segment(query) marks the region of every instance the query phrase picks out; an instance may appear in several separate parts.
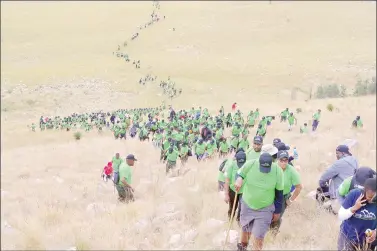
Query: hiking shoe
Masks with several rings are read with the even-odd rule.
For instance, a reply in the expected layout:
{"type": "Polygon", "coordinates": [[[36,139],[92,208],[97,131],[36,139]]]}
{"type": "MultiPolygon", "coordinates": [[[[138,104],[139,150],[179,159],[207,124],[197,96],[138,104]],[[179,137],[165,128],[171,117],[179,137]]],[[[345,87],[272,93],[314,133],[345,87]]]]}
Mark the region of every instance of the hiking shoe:
{"type": "Polygon", "coordinates": [[[246,251],[247,249],[247,247],[244,247],[241,243],[237,243],[237,251],[246,251]]]}

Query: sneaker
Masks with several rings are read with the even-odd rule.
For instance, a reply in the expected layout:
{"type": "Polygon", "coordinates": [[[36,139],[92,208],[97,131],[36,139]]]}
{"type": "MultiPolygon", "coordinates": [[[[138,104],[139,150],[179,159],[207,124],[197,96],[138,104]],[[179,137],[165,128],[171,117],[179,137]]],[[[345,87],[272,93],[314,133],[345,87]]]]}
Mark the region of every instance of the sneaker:
{"type": "Polygon", "coordinates": [[[247,249],[247,247],[244,247],[241,243],[237,243],[237,251],[246,251],[247,249]]]}

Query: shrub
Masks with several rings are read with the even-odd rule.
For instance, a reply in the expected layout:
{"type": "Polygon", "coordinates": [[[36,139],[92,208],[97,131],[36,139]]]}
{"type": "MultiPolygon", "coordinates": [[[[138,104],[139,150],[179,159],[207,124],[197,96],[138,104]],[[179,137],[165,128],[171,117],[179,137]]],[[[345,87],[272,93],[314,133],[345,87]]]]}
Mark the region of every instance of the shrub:
{"type": "Polygon", "coordinates": [[[301,108],[297,108],[296,111],[296,113],[301,113],[302,111],[302,109],[301,108]]]}
{"type": "MultiPolygon", "coordinates": [[[[336,84],[331,84],[327,85],[324,85],[326,86],[321,85],[317,87],[316,98],[321,99],[326,98],[330,98],[341,97],[341,88],[343,87],[340,87],[336,84]]],[[[345,93],[345,90],[344,91],[345,93]]]]}
{"type": "Polygon", "coordinates": [[[357,83],[356,83],[353,95],[356,96],[363,96],[368,94],[368,90],[369,80],[362,81],[361,79],[358,79],[357,83]]]}
{"type": "Polygon", "coordinates": [[[327,106],[327,110],[331,112],[334,110],[334,106],[332,104],[328,104],[327,106]]]}
{"type": "Polygon", "coordinates": [[[74,133],[74,137],[76,140],[80,140],[82,136],[81,132],[76,132],[74,133]]]}
{"type": "Polygon", "coordinates": [[[339,97],[340,97],[340,90],[338,85],[334,84],[330,84],[326,86],[325,87],[325,93],[326,97],[332,98],[339,97]]]}

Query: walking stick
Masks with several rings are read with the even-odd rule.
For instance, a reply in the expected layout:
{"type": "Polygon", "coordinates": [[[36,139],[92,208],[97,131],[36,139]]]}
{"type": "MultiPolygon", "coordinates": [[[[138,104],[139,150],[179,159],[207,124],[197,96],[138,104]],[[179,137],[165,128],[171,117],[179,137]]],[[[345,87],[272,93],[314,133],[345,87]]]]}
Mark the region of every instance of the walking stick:
{"type": "Polygon", "coordinates": [[[223,247],[223,251],[225,250],[225,247],[228,241],[229,235],[230,230],[234,219],[235,207],[237,200],[238,194],[236,191],[234,201],[233,203],[231,217],[230,219],[228,228],[225,241],[223,247]]]}

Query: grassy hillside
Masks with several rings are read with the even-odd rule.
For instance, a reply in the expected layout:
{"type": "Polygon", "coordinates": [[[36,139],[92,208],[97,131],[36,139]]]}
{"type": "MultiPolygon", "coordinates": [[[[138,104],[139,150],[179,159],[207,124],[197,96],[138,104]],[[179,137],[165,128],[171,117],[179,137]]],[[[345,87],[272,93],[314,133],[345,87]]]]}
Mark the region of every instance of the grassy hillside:
{"type": "Polygon", "coordinates": [[[275,122],[265,141],[271,142],[276,135],[298,148],[304,189],[299,199],[286,213],[280,235],[274,240],[268,235],[265,249],[335,249],[339,223],[334,216],[316,211],[315,202],[305,195],[316,188],[319,175],[334,159],[335,147],[347,138],[357,139],[359,143],[352,151],[362,165],[376,167],[376,96],[326,100],[308,100],[308,90],[320,84],[339,83],[352,89],[358,78],[367,78],[376,74],[376,7],[374,2],[253,2],[160,2],[159,14],[167,18],[141,31],[137,28],[148,21],[153,10],[152,2],[1,2],[1,133],[2,139],[1,236],[3,249],[65,249],[75,245],[78,249],[165,249],[169,248],[192,249],[220,249],[226,227],[226,205],[216,190],[218,160],[198,164],[192,159],[187,166],[191,169],[183,178],[171,179],[165,177],[163,165],[158,162],[158,151],[149,144],[130,140],[123,142],[115,141],[109,132],[100,135],[95,132],[85,133],[80,141],[76,142],[71,133],[57,131],[32,133],[26,126],[38,121],[41,115],[53,116],[88,111],[151,106],[159,105],[164,98],[158,85],[160,80],[170,77],[184,93],[171,103],[177,107],[201,106],[215,111],[223,104],[228,111],[233,102],[237,102],[244,112],[258,107],[263,115],[275,115],[286,107],[293,109],[302,108],[303,112],[297,115],[299,125],[308,121],[315,110],[320,108],[324,111],[318,134],[303,136],[296,131],[287,133],[287,125],[275,122]],[[138,201],[131,205],[118,205],[111,184],[100,181],[100,170],[117,150],[123,155],[133,152],[140,159],[135,172],[135,183],[138,201]],[[118,46],[133,59],[142,61],[140,70],[113,55],[118,46]],[[355,131],[348,128],[356,115],[361,115],[365,125],[363,130],[355,131]],[[157,83],[143,86],[138,84],[139,79],[148,74],[158,75],[157,83]],[[182,239],[179,244],[168,244],[173,234],[181,234],[182,239]],[[121,45],[137,31],[141,35],[125,47],[121,45]],[[290,99],[294,87],[302,89],[295,100],[290,99]],[[329,102],[336,107],[334,112],[325,111],[329,102]]]}

